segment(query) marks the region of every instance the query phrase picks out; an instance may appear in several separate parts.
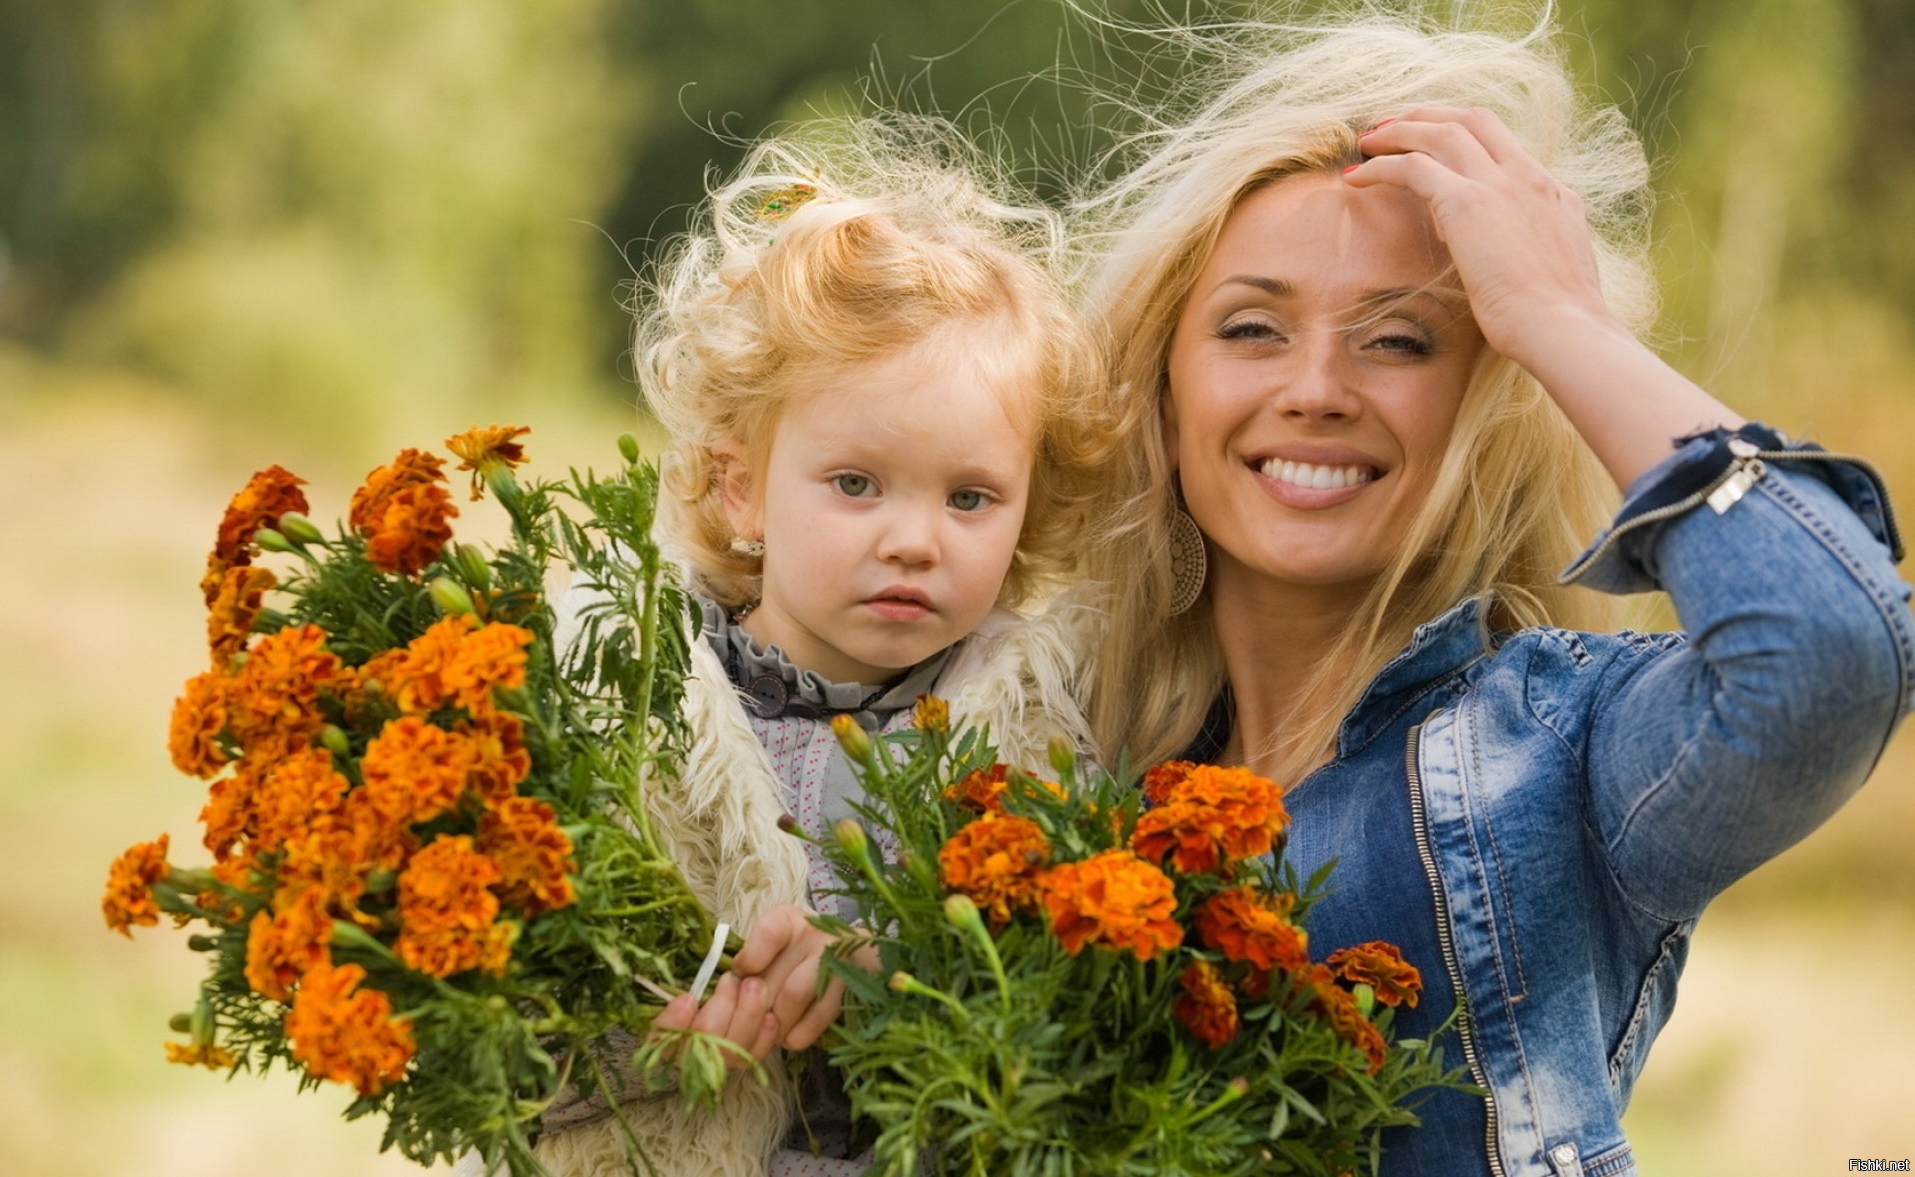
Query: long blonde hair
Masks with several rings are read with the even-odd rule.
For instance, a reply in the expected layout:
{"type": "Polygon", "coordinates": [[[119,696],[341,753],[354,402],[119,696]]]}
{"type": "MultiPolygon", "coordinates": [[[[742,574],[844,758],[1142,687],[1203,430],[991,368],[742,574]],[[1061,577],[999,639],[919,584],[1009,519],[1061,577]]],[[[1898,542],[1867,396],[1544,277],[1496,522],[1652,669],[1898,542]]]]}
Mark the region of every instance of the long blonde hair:
{"type": "Polygon", "coordinates": [[[1104,363],[1068,302],[1056,271],[1065,239],[1061,217],[1034,201],[1019,203],[983,157],[943,123],[897,117],[827,123],[758,144],[736,175],[712,192],[696,227],[657,266],[638,312],[636,349],[641,390],[671,439],[660,514],[662,528],[706,594],[725,606],[757,600],[762,558],[735,550],[721,495],[719,446],[738,444],[761,466],[783,410],[840,368],[961,331],[968,356],[982,363],[995,388],[1019,394],[1013,413],[1027,424],[1037,445],[1025,522],[999,603],[1015,606],[1072,574],[1099,484],[1096,473],[1119,444],[1102,378],[1104,363]]]}
{"type": "MultiPolygon", "coordinates": [[[[1112,350],[1112,379],[1127,407],[1128,449],[1106,478],[1108,533],[1090,554],[1090,574],[1107,586],[1109,621],[1092,676],[1091,720],[1103,754],[1145,764],[1174,755],[1192,741],[1225,680],[1221,650],[1206,596],[1183,615],[1171,617],[1168,526],[1175,495],[1160,427],[1169,342],[1184,303],[1226,220],[1247,192],[1293,174],[1335,171],[1361,160],[1356,137],[1378,121],[1424,104],[1490,108],[1587,206],[1609,306],[1639,331],[1654,317],[1655,299],[1646,261],[1647,167],[1639,144],[1618,110],[1583,108],[1544,27],[1516,37],[1446,30],[1406,19],[1366,15],[1319,27],[1242,24],[1175,35],[1206,60],[1202,78],[1223,78],[1202,97],[1157,113],[1118,155],[1117,179],[1078,202],[1078,238],[1100,254],[1086,299],[1112,350]]],[[[1492,593],[1489,625],[1500,630],[1547,623],[1594,630],[1613,624],[1603,599],[1555,580],[1608,514],[1616,492],[1593,455],[1538,383],[1509,360],[1486,350],[1469,379],[1442,466],[1405,542],[1353,612],[1349,626],[1320,656],[1288,723],[1246,751],[1275,758],[1279,780],[1296,781],[1319,761],[1365,685],[1408,640],[1414,628],[1474,594],[1492,593]]]]}

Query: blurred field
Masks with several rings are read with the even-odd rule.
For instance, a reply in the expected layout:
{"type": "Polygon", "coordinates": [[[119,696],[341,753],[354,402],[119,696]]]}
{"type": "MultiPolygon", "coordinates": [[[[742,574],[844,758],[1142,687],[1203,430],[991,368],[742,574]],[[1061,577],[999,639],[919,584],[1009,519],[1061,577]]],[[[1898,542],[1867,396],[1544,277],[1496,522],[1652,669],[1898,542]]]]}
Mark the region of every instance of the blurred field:
{"type": "MultiPolygon", "coordinates": [[[[0,856],[17,888],[0,916],[0,1171],[11,1177],[253,1177],[371,1177],[414,1168],[378,1152],[375,1126],[337,1121],[347,1097],[334,1089],[298,1096],[285,1077],[234,1080],[164,1064],[165,1019],[187,1004],[200,973],[179,932],[145,929],[130,943],[103,930],[97,907],[106,864],[125,846],[168,830],[191,862],[201,787],[173,772],[163,750],[166,715],[181,681],[204,661],[195,583],[223,503],[255,467],[275,460],[308,476],[316,516],[337,514],[359,476],[403,443],[431,444],[471,421],[448,418],[409,437],[368,437],[347,457],[329,457],[296,436],[222,426],[184,409],[164,389],[110,373],[56,374],[0,355],[0,598],[0,641],[16,670],[0,678],[0,856]]],[[[1901,1156],[1915,1150],[1915,1007],[1906,1000],[1915,970],[1915,881],[1915,740],[1904,734],[1868,789],[1826,829],[1728,894],[1702,923],[1676,1015],[1641,1083],[1629,1122],[1647,1174],[1674,1177],[1707,1171],[1778,1177],[1844,1170],[1847,1156],[1901,1156]]],[[[630,415],[612,407],[525,413],[536,470],[601,462],[630,415]]]]}

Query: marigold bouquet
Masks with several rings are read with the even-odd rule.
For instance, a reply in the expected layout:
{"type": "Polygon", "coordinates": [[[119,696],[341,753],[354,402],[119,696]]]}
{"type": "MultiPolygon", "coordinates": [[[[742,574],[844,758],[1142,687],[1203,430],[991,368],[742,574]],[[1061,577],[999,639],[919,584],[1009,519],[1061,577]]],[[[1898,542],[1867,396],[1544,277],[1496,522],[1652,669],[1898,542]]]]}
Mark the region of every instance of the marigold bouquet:
{"type": "Polygon", "coordinates": [[[840,823],[832,853],[856,920],[824,921],[845,939],[833,967],[848,983],[842,1033],[832,1050],[857,1112],[878,1124],[874,1172],[1034,1177],[1039,1174],[1203,1175],[1374,1171],[1381,1128],[1415,1122],[1410,1097],[1430,1087],[1462,1085],[1432,1041],[1392,1039],[1394,1006],[1420,1000],[1421,976],[1392,945],[1374,941],[1313,959],[1303,923],[1329,872],[1302,883],[1281,863],[1286,816],[1279,788],[1247,771],[1177,762],[1150,768],[1138,787],[1083,764],[1062,744],[1052,749],[1053,782],[998,765],[979,733],[952,736],[942,703],[921,700],[915,731],[897,733],[888,750],[851,724],[837,729],[870,797],[858,822],[840,823]],[[849,954],[874,942],[883,963],[875,974],[856,966],[849,954]]]}
{"type": "MultiPolygon", "coordinates": [[[[682,603],[650,537],[657,478],[628,436],[617,475],[520,484],[523,428],[490,426],[448,439],[477,500],[488,490],[510,517],[511,540],[494,552],[450,542],[455,506],[442,458],[411,448],[371,474],[331,539],[309,520],[301,480],[276,465],[255,475],[225,511],[203,582],[211,667],[188,682],[173,711],[168,749],[179,770],[212,783],[201,817],[209,866],[172,864],[167,836],[134,847],[113,864],[102,909],[115,931],[172,919],[205,927],[188,942],[210,965],[192,1012],[175,1017],[171,1060],[233,1071],[289,1065],[307,1087],[333,1080],[357,1091],[346,1116],[384,1115],[386,1146],[422,1163],[472,1150],[517,1176],[542,1172],[530,1152],[540,1111],[566,1085],[614,1084],[589,1044],[614,1027],[641,1037],[658,1009],[717,951],[713,926],[646,825],[641,783],[672,772],[688,737],[679,713],[687,656],[682,603]],[[546,590],[556,560],[570,566],[582,605],[559,609],[546,590]],[[278,552],[282,573],[255,562],[278,552]]],[[[639,1069],[662,1069],[668,1039],[682,1096],[707,1099],[726,1079],[716,1040],[652,1035],[639,1069]]]]}

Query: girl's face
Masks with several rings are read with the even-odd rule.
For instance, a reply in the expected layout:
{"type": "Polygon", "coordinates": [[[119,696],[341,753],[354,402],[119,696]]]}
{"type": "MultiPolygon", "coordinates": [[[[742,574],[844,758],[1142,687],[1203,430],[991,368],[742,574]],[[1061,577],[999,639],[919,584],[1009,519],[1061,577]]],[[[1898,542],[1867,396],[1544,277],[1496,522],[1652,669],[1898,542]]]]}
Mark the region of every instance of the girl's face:
{"type": "Polygon", "coordinates": [[[780,416],[762,471],[752,469],[742,448],[726,452],[725,501],[735,532],[764,541],[762,598],[742,626],[758,642],[778,646],[797,665],[836,682],[878,683],[955,643],[979,626],[998,598],[1022,531],[1035,446],[1028,427],[1011,414],[1023,398],[998,388],[965,345],[981,343],[974,335],[946,336],[838,369],[793,401],[780,416]]]}
{"type": "Polygon", "coordinates": [[[1350,188],[1339,177],[1307,172],[1253,191],[1231,213],[1172,330],[1165,437],[1191,515],[1214,545],[1213,582],[1221,592],[1233,583],[1294,585],[1359,592],[1391,559],[1434,482],[1469,375],[1484,343],[1461,292],[1450,288],[1449,259],[1419,199],[1395,187],[1350,188]]]}

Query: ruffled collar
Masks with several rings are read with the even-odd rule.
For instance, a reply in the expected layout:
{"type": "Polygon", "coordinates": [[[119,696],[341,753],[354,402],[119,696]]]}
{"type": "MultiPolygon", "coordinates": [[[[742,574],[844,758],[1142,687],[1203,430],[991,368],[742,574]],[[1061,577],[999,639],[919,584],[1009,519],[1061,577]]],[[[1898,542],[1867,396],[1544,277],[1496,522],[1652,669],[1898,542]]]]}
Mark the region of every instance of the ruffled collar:
{"type": "Polygon", "coordinates": [[[779,646],[761,646],[718,605],[700,596],[703,622],[701,636],[721,658],[745,706],[760,718],[789,717],[824,720],[838,714],[853,714],[863,726],[874,726],[891,713],[913,706],[918,696],[929,693],[955,648],[947,648],[882,684],[837,683],[792,664],[779,646]]]}

